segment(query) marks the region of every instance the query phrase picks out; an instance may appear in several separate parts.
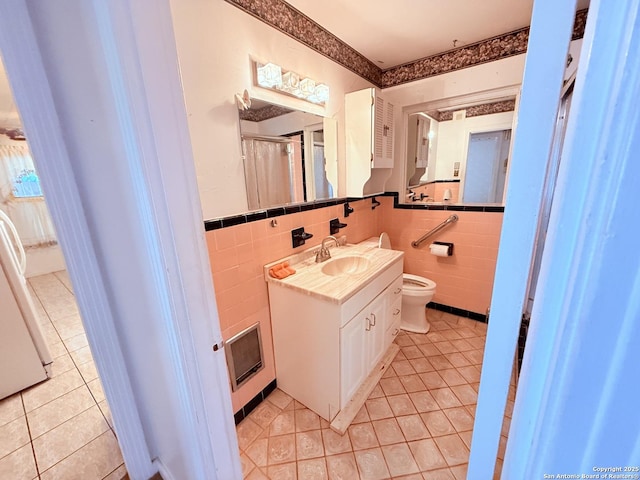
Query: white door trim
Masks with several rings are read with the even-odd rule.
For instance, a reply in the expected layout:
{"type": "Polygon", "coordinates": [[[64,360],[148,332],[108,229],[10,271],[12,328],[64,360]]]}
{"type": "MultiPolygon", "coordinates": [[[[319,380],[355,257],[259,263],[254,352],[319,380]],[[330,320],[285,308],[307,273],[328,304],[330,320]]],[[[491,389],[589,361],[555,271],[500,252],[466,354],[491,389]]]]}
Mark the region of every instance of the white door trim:
{"type": "MultiPolygon", "coordinates": [[[[165,458],[151,458],[148,431],[144,433],[137,406],[123,356],[121,340],[116,331],[111,302],[117,303],[119,299],[109,297],[100,264],[111,261],[96,250],[82,202],[93,195],[77,185],[65,138],[79,134],[62,128],[29,9],[35,6],[26,0],[15,0],[0,3],[0,46],[33,153],[45,183],[48,203],[57,228],[95,360],[110,405],[127,469],[132,479],[147,479],[160,469],[165,478],[185,476],[170,471],[171,455],[184,455],[180,460],[199,479],[242,478],[223,351],[213,352],[211,346],[221,339],[210,270],[178,66],[170,7],[167,1],[140,0],[94,1],[89,5],[79,0],[66,2],[65,8],[81,7],[89,26],[99,26],[86,32],[99,48],[94,55],[107,66],[112,97],[118,116],[110,126],[122,133],[122,143],[130,168],[128,182],[139,181],[132,210],[140,217],[139,233],[148,246],[149,257],[145,261],[154,279],[140,278],[159,304],[163,338],[157,348],[168,356],[176,400],[174,407],[183,447],[179,452],[164,452],[165,458]]],[[[73,92],[73,86],[63,83],[61,87],[73,92]]],[[[62,25],[51,25],[53,31],[62,25]]]]}
{"type": "Polygon", "coordinates": [[[640,442],[637,434],[640,424],[637,412],[637,340],[640,335],[640,279],[637,235],[640,218],[638,199],[640,124],[637,103],[640,93],[640,1],[620,0],[614,5],[596,0],[591,2],[550,218],[539,278],[503,471],[505,478],[542,478],[545,473],[598,474],[597,467],[621,467],[620,475],[637,476],[640,442]]]}
{"type": "Polygon", "coordinates": [[[46,178],[47,205],[53,218],[69,272],[73,279],[76,299],[83,316],[83,323],[118,432],[118,439],[130,477],[138,479],[149,478],[156,472],[147,446],[119,341],[114,327],[113,316],[93,244],[64,139],[65,133],[61,127],[26,1],[16,0],[10,2],[0,2],[0,48],[7,73],[10,78],[15,101],[18,106],[25,131],[29,134],[29,147],[38,161],[37,167],[41,177],[46,178]]]}
{"type": "Polygon", "coordinates": [[[521,318],[523,312],[548,159],[551,148],[565,65],[575,14],[575,0],[535,0],[517,121],[503,224],[491,305],[491,315],[487,334],[467,479],[472,480],[484,480],[493,476],[499,441],[521,318]]]}

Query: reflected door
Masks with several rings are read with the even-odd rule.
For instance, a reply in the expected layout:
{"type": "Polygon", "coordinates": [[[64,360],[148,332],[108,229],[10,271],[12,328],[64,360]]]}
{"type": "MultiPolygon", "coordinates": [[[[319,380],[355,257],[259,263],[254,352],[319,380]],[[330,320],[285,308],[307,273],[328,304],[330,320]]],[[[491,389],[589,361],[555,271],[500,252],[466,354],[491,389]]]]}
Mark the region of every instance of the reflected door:
{"type": "Polygon", "coordinates": [[[500,203],[502,200],[507,170],[510,135],[511,130],[500,130],[491,132],[475,133],[470,135],[463,192],[463,202],[470,203],[500,203]]]}

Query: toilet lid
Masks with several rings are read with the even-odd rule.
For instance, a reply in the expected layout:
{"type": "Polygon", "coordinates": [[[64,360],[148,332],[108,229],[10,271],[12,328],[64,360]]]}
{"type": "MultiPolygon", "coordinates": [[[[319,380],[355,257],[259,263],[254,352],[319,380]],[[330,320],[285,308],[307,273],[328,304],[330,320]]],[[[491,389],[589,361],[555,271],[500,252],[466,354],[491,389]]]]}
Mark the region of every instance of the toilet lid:
{"type": "Polygon", "coordinates": [[[391,244],[390,239],[387,233],[385,232],[384,232],[380,235],[379,240],[379,248],[390,249],[391,249],[391,244]]]}

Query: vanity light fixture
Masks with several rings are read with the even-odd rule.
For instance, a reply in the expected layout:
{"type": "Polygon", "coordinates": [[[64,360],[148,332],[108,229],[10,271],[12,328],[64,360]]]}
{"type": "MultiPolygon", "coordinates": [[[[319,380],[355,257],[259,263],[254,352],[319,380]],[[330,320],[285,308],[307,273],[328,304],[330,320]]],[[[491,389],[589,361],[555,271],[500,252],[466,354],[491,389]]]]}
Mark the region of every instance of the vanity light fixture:
{"type": "Polygon", "coordinates": [[[314,80],[309,78],[301,78],[297,72],[283,70],[280,66],[270,62],[265,64],[255,62],[256,72],[256,84],[261,87],[266,88],[275,89],[282,92],[313,103],[323,105],[329,100],[329,87],[324,84],[318,83],[314,80]]]}
{"type": "Polygon", "coordinates": [[[281,67],[275,64],[271,63],[265,64],[256,64],[257,72],[257,83],[261,86],[267,88],[277,88],[277,86],[282,85],[282,72],[281,67]]]}
{"type": "Polygon", "coordinates": [[[275,87],[293,95],[299,97],[301,96],[300,83],[300,79],[298,74],[294,72],[289,71],[282,75],[282,83],[280,86],[276,85],[275,87]]]}
{"type": "Polygon", "coordinates": [[[316,81],[308,78],[306,78],[300,81],[300,89],[301,93],[307,97],[312,96],[310,95],[315,95],[316,85],[316,81]]]}

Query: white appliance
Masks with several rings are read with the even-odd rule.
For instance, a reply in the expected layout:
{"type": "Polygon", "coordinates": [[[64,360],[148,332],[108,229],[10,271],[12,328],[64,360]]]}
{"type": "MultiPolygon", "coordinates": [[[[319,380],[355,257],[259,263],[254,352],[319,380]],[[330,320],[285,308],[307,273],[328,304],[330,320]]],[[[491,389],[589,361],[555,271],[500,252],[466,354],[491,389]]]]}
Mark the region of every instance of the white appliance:
{"type": "Polygon", "coordinates": [[[25,280],[26,256],[15,227],[7,216],[0,209],[0,400],[10,395],[49,378],[52,358],[41,329],[31,296],[25,280]]]}

